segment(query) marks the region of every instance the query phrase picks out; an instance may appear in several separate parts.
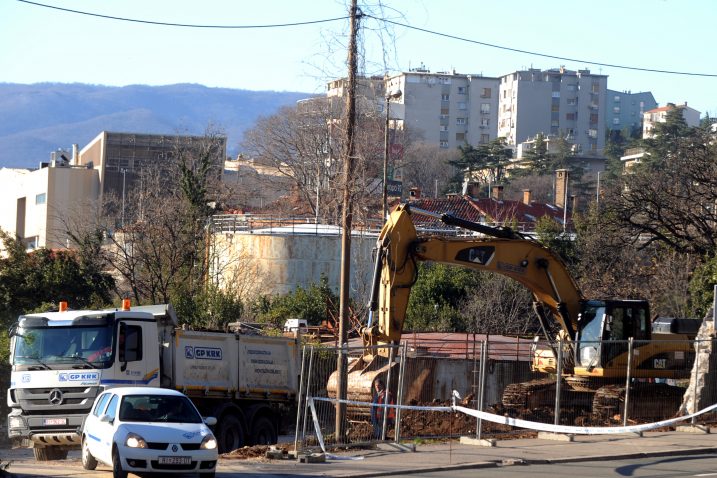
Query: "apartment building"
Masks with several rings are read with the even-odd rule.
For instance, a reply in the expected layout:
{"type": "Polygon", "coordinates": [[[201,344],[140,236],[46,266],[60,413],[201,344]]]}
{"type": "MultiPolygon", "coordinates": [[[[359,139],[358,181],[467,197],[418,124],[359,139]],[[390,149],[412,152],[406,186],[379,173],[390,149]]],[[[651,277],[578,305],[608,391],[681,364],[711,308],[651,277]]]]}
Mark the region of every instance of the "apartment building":
{"type": "Polygon", "coordinates": [[[501,77],[499,91],[498,136],[506,137],[509,144],[517,145],[538,134],[564,136],[577,146],[577,153],[601,155],[605,142],[605,101],[607,89],[607,75],[592,74],[589,70],[574,71],[561,68],[544,70],[532,69],[517,71],[501,77]]]}
{"type": "Polygon", "coordinates": [[[480,75],[440,72],[432,73],[426,69],[415,69],[389,78],[386,83],[386,92],[402,92],[391,104],[391,113],[395,112],[400,127],[413,137],[445,149],[453,149],[465,144],[477,145],[489,142],[497,137],[497,120],[499,79],[480,75]]]}
{"type": "MultiPolygon", "coordinates": [[[[454,149],[461,145],[486,143],[497,138],[498,78],[452,72],[432,72],[424,68],[417,68],[385,79],[380,77],[358,78],[357,95],[359,104],[373,105],[376,111],[388,115],[390,129],[401,130],[410,137],[446,149],[454,149]]],[[[346,93],[346,79],[340,79],[328,83],[327,97],[343,97],[346,93]]]]}
{"type": "Polygon", "coordinates": [[[626,129],[631,130],[642,131],[643,114],[647,111],[657,108],[658,105],[651,92],[640,92],[634,93],[627,91],[622,92],[608,89],[606,93],[605,109],[606,127],[610,130],[617,131],[621,131],[626,129]]]}
{"type": "Polygon", "coordinates": [[[643,115],[643,138],[648,138],[653,136],[653,131],[656,125],[657,124],[666,122],[668,112],[676,108],[680,110],[687,126],[692,127],[698,126],[700,123],[700,112],[688,106],[686,101],[684,104],[678,105],[670,103],[663,107],[655,108],[645,112],[643,115]]]}

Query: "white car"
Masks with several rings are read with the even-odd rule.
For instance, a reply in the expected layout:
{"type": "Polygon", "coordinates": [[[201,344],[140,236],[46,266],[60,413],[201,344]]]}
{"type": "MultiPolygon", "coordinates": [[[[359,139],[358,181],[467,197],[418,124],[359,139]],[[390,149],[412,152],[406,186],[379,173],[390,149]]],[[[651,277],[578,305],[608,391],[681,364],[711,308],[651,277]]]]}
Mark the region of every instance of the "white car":
{"type": "Polygon", "coordinates": [[[112,466],[114,478],[126,478],[128,473],[198,473],[203,478],[214,478],[218,455],[216,439],[208,427],[217,423],[214,417],[203,419],[193,403],[183,394],[174,390],[149,387],[110,388],[98,396],[83,426],[82,435],[82,464],[85,469],[92,470],[96,468],[98,461],[112,466]]]}

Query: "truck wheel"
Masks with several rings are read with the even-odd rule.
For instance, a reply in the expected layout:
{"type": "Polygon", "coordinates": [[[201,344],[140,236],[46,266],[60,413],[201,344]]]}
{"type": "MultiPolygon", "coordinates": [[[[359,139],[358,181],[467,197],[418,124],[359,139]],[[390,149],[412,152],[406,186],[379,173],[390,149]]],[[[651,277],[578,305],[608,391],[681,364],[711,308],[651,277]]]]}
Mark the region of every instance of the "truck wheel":
{"type": "Polygon", "coordinates": [[[272,445],[277,443],[278,439],[275,426],[269,418],[265,417],[260,417],[255,420],[252,430],[251,429],[252,444],[257,445],[272,445]]]}
{"type": "Polygon", "coordinates": [[[85,470],[95,470],[98,464],[96,460],[90,452],[86,439],[82,439],[82,465],[85,470]]]}
{"type": "Polygon", "coordinates": [[[52,447],[34,447],[33,450],[34,456],[36,461],[51,461],[56,459],[56,450],[52,447]]]}
{"type": "Polygon", "coordinates": [[[242,447],[244,446],[245,440],[244,428],[239,418],[234,415],[230,414],[222,417],[219,422],[217,428],[217,437],[219,453],[227,453],[242,447]]]}
{"type": "Polygon", "coordinates": [[[112,454],[112,466],[113,478],[128,478],[128,472],[123,470],[119,453],[115,447],[112,454]]]}

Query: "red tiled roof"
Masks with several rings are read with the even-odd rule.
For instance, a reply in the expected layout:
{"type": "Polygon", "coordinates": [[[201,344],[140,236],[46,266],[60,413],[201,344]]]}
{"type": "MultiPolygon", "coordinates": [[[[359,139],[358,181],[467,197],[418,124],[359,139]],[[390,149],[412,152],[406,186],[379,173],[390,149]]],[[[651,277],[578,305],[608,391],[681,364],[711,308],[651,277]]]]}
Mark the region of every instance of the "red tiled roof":
{"type": "MultiPolygon", "coordinates": [[[[436,213],[449,214],[475,222],[500,223],[508,225],[513,222],[518,223],[519,228],[531,230],[535,228],[536,223],[539,218],[546,216],[550,217],[562,224],[564,210],[556,206],[542,203],[533,202],[526,204],[521,201],[509,200],[498,200],[491,198],[474,199],[468,196],[458,196],[447,198],[423,198],[410,201],[410,205],[436,213]]],[[[440,221],[425,216],[415,215],[414,222],[424,227],[430,227],[441,228],[445,227],[440,221]]],[[[568,213],[568,221],[572,215],[568,213]]]]}

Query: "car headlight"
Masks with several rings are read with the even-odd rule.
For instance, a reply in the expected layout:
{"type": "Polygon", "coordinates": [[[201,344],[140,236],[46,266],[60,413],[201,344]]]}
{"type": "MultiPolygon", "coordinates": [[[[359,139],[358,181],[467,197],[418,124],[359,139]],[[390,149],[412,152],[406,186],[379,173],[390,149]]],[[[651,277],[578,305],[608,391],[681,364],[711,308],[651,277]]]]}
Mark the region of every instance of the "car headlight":
{"type": "Polygon", "coordinates": [[[206,449],[210,450],[215,449],[217,448],[217,444],[216,440],[212,434],[207,434],[203,439],[200,446],[200,449],[206,449]]]}
{"type": "Polygon", "coordinates": [[[147,444],[145,440],[139,435],[135,433],[130,432],[127,436],[125,442],[125,446],[132,448],[147,448],[147,444]]]}
{"type": "Polygon", "coordinates": [[[25,422],[23,418],[16,416],[10,416],[8,420],[8,427],[12,429],[17,428],[25,428],[25,422]]]}

